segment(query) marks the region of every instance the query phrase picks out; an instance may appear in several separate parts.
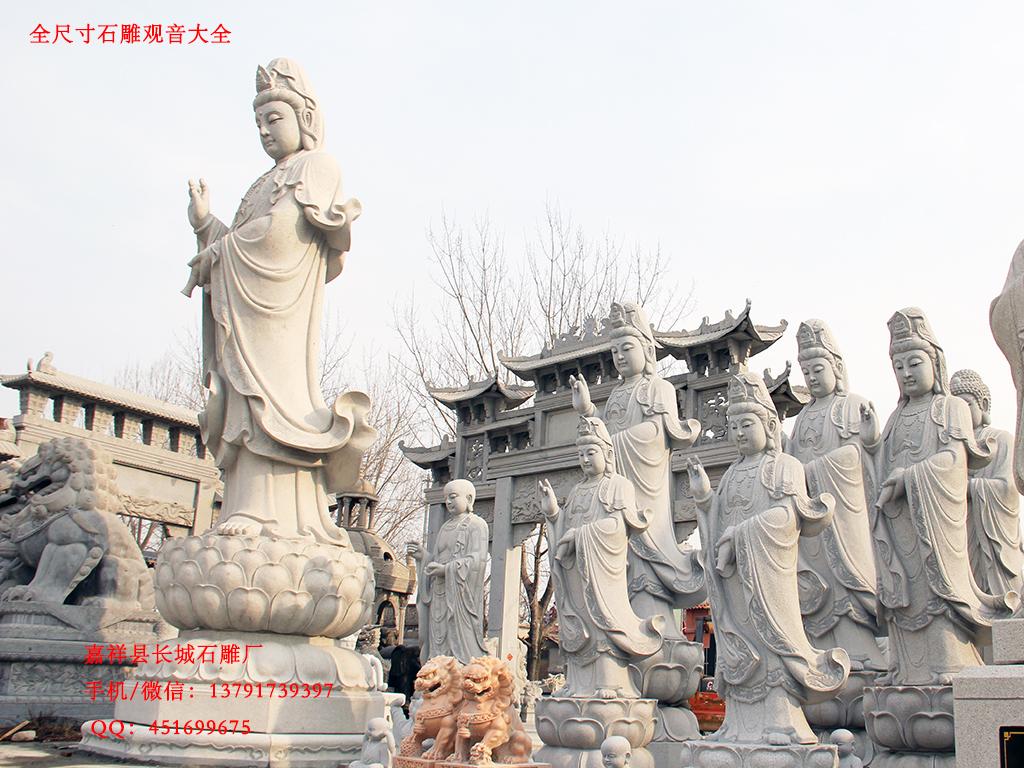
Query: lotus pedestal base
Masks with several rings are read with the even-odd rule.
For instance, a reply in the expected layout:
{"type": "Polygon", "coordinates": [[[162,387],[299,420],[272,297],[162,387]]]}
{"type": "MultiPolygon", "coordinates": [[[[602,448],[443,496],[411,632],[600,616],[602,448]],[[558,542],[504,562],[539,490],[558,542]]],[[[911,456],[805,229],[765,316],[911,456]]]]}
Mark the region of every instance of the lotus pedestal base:
{"type": "Polygon", "coordinates": [[[952,686],[869,686],[864,689],[864,710],[866,731],[877,749],[871,763],[872,768],[952,768],[956,765],[952,686]]]}
{"type": "Polygon", "coordinates": [[[778,746],[764,744],[717,742],[705,741],[689,741],[684,746],[680,765],[686,768],[760,768],[767,766],[774,768],[838,768],[838,754],[835,746],[819,744],[797,744],[778,746]]]}
{"type": "Polygon", "coordinates": [[[536,702],[535,718],[538,733],[545,746],[535,754],[535,759],[556,768],[602,768],[600,746],[606,737],[621,736],[628,740],[632,748],[631,768],[655,768],[655,762],[646,747],[653,737],[657,702],[652,699],[545,697],[536,702]]]}

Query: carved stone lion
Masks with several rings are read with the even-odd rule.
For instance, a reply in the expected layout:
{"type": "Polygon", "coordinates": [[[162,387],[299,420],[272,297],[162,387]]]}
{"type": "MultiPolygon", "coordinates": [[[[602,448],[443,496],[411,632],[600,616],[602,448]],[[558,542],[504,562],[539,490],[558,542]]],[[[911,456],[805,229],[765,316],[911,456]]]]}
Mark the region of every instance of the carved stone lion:
{"type": "Polygon", "coordinates": [[[514,683],[511,670],[502,660],[491,657],[480,657],[472,660],[462,671],[464,700],[457,717],[458,726],[454,759],[457,762],[468,762],[473,765],[489,766],[495,763],[523,763],[531,761],[532,741],[526,732],[514,703],[514,683]]]}
{"type": "Polygon", "coordinates": [[[25,461],[12,477],[9,471],[0,480],[0,601],[20,600],[62,604],[66,602],[86,604],[137,605],[140,610],[155,610],[152,580],[137,544],[126,525],[116,515],[123,509],[114,482],[116,475],[111,459],[84,440],[67,437],[42,444],[36,456],[25,461]]]}
{"type": "Polygon", "coordinates": [[[411,734],[402,741],[399,755],[421,757],[428,760],[444,760],[453,753],[458,725],[457,719],[463,696],[461,664],[453,657],[439,656],[431,659],[420,669],[415,681],[415,690],[422,694],[423,700],[415,715],[411,734]],[[434,745],[424,753],[423,741],[434,738],[434,745]]]}

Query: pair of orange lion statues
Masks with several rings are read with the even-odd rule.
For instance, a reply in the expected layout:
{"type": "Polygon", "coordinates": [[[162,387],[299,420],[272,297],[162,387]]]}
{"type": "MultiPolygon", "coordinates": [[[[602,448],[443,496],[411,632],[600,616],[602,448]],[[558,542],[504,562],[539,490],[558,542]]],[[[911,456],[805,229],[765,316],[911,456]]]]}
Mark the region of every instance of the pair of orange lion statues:
{"type": "Polygon", "coordinates": [[[440,656],[430,659],[416,676],[415,688],[422,696],[422,702],[414,716],[412,731],[401,743],[399,755],[437,761],[485,766],[497,764],[521,764],[531,762],[532,742],[525,730],[515,703],[513,678],[510,669],[499,659],[480,656],[464,666],[454,657],[440,656]],[[423,741],[434,739],[433,746],[424,751],[423,741]]]}

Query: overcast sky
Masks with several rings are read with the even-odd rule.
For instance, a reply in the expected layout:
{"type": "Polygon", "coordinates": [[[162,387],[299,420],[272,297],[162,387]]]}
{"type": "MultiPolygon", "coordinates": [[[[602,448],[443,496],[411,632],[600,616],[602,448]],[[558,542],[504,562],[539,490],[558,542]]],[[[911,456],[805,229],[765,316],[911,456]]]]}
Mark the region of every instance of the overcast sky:
{"type": "MultiPolygon", "coordinates": [[[[108,381],[126,362],[156,360],[198,314],[198,302],[179,295],[196,244],[186,217],[188,177],[206,177],[216,215],[229,222],[243,192],[270,164],[260,146],[251,111],[255,66],[280,55],[304,64],[325,112],[327,143],[344,171],[346,191],[364,204],[344,274],[327,289],[333,309],[345,317],[363,349],[394,349],[390,303],[414,288],[425,299],[426,230],[445,211],[465,220],[485,214],[504,231],[509,254],[516,254],[551,200],[596,236],[604,232],[670,254],[681,283],[695,282],[696,308],[684,324],[691,327],[751,298],[757,322],[791,321],[786,338],[753,362],[758,369],[795,358],[795,326],[806,317],[824,317],[840,339],[855,390],[873,399],[884,417],[898,395],[889,364],[886,320],[897,307],[921,305],[946,350],[950,370],[974,366],[994,389],[996,423],[1012,430],[1014,397],[1008,371],[988,329],[988,309],[1024,229],[1024,4],[1007,2],[447,2],[215,3],[165,3],[151,13],[143,4],[96,1],[9,5],[2,28],[5,71],[3,319],[0,371],[14,373],[49,349],[62,370],[108,381]],[[229,28],[230,45],[31,45],[34,27],[134,22],[229,28]]],[[[16,397],[4,390],[0,415],[16,412],[16,397]]]]}

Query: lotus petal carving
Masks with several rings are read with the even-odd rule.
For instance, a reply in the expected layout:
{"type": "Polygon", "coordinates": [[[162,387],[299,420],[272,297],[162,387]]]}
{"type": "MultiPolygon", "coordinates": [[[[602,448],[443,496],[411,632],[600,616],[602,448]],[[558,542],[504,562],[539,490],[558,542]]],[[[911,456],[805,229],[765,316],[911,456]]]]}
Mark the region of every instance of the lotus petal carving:
{"type": "Polygon", "coordinates": [[[562,697],[544,697],[536,703],[535,718],[538,735],[546,745],[583,750],[599,750],[602,741],[610,735],[624,736],[635,749],[648,744],[653,736],[656,704],[653,699],[605,699],[562,697]]]}
{"type": "Polygon", "coordinates": [[[197,628],[335,637],[347,637],[366,623],[371,613],[374,591],[372,563],[365,555],[342,547],[259,537],[223,536],[210,531],[203,535],[168,540],[161,549],[155,571],[156,603],[166,621],[185,631],[197,628]]]}
{"type": "Polygon", "coordinates": [[[668,706],[684,706],[697,691],[703,671],[704,653],[702,644],[683,640],[666,640],[661,650],[649,657],[630,666],[631,679],[640,691],[642,697],[656,699],[660,704],[668,706]]]}
{"type": "Polygon", "coordinates": [[[880,686],[864,688],[864,705],[865,725],[869,735],[876,744],[896,752],[908,751],[921,752],[953,752],[955,743],[952,690],[951,686],[880,686]]]}

